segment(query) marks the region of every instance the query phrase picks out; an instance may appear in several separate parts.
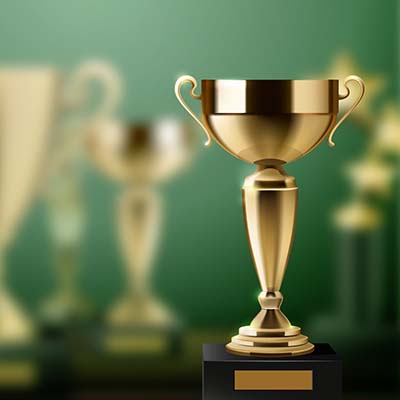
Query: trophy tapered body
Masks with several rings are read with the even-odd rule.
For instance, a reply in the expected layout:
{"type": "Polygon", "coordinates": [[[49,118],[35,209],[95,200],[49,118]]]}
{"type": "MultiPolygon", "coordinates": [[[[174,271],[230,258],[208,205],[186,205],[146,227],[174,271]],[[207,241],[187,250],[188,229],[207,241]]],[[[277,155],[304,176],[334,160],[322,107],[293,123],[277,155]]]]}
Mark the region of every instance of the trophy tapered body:
{"type": "Polygon", "coordinates": [[[278,166],[259,167],[259,171],[246,178],[242,191],[243,205],[247,233],[252,256],[262,291],[258,297],[261,309],[249,326],[243,327],[239,330],[239,335],[233,337],[231,342],[226,346],[230,351],[248,354],[269,354],[284,355],[305,354],[311,352],[315,346],[308,342],[308,338],[300,334],[300,329],[293,326],[280,309],[283,299],[280,290],[286,269],[293,238],[296,218],[298,191],[294,178],[285,174],[282,168],[278,166]]]}
{"type": "Polygon", "coordinates": [[[302,333],[300,328],[292,325],[280,309],[283,299],[280,290],[285,273],[294,233],[297,207],[297,188],[294,178],[285,174],[283,165],[302,157],[314,149],[327,137],[330,145],[334,146],[332,137],[336,129],[360,102],[365,90],[363,81],[354,75],[345,79],[346,94],[340,95],[337,80],[201,80],[202,95],[194,93],[198,83],[192,76],[183,76],[175,83],[175,94],[182,105],[203,129],[207,136],[206,146],[214,139],[221,147],[233,156],[257,166],[257,172],[246,178],[242,191],[244,215],[250,248],[262,291],[258,297],[261,310],[248,326],[241,327],[226,348],[231,352],[249,356],[281,356],[304,355],[312,352],[314,347],[302,333]],[[191,97],[201,100],[203,122],[194,114],[182,98],[180,88],[185,83],[191,83],[191,97]],[[339,100],[349,97],[350,91],[347,84],[352,81],[360,86],[360,94],[352,105],[338,121],[339,100]]]}

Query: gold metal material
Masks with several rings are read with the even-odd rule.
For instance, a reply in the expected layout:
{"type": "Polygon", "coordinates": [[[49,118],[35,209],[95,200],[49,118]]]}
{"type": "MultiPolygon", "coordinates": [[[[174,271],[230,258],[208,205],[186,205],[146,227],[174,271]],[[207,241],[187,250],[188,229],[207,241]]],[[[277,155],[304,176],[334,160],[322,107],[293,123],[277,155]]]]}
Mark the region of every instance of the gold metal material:
{"type": "Polygon", "coordinates": [[[330,133],[328,139],[328,143],[330,147],[334,147],[335,143],[332,140],[334,134],[337,129],[342,123],[351,113],[357,106],[361,101],[365,93],[365,85],[362,79],[354,75],[349,75],[344,81],[344,85],[346,89],[346,93],[339,96],[339,100],[346,99],[350,94],[350,89],[348,83],[351,82],[356,82],[360,87],[360,91],[359,95],[356,99],[352,105],[344,114],[337,123],[330,133]]]}
{"type": "MultiPolygon", "coordinates": [[[[294,178],[285,173],[283,165],[305,155],[321,143],[348,115],[359,103],[364,93],[364,86],[360,78],[351,75],[345,82],[356,81],[361,85],[361,93],[351,109],[337,122],[339,100],[349,95],[340,96],[337,80],[202,80],[202,95],[196,95],[202,102],[203,123],[210,135],[227,151],[238,158],[257,165],[257,172],[246,178],[242,192],[244,212],[249,243],[262,291],[259,296],[261,310],[248,326],[240,328],[239,332],[226,347],[232,353],[260,356],[290,356],[310,353],[315,348],[301,332],[300,328],[292,326],[280,308],[283,298],[280,291],[292,243],[297,209],[297,187],[294,178]]],[[[190,81],[195,88],[195,78],[182,77],[177,83],[178,89],[183,82],[190,81]]],[[[177,98],[189,112],[193,116],[182,100],[178,90],[177,98]]]]}
{"type": "Polygon", "coordinates": [[[193,98],[199,100],[201,99],[201,95],[194,94],[197,87],[197,82],[195,78],[188,75],[186,75],[181,77],[176,81],[175,86],[175,94],[181,104],[192,117],[200,126],[206,134],[207,140],[205,143],[206,146],[211,146],[211,141],[212,133],[208,129],[190,108],[184,100],[180,92],[181,86],[186,83],[190,83],[192,87],[191,86],[190,94],[193,98]]]}
{"type": "MultiPolygon", "coordinates": [[[[0,68],[0,319],[0,342],[17,343],[30,341],[34,335],[34,328],[31,322],[8,291],[4,281],[4,258],[17,232],[19,226],[34,197],[43,184],[44,178],[52,168],[48,166],[47,154],[51,144],[51,135],[59,116],[65,105],[64,87],[75,88],[71,93],[82,92],[81,85],[92,76],[105,76],[105,70],[100,71],[100,63],[95,63],[78,70],[70,86],[62,82],[62,74],[54,68],[45,66],[0,68]]],[[[114,103],[115,96],[109,96],[113,100],[103,103],[102,111],[107,113],[114,103]]],[[[104,86],[111,88],[113,81],[108,75],[104,86]]],[[[77,106],[76,101],[71,101],[68,106],[77,106]]]]}
{"type": "Polygon", "coordinates": [[[0,316],[1,320],[0,329],[0,343],[15,344],[25,343],[31,340],[34,333],[34,328],[29,318],[24,312],[7,288],[4,275],[5,264],[4,259],[22,220],[36,192],[44,166],[44,162],[49,144],[52,125],[58,101],[59,77],[57,71],[47,67],[15,67],[0,69],[0,316]]]}
{"type": "Polygon", "coordinates": [[[301,390],[308,391],[313,390],[313,370],[234,370],[234,390],[301,390]]]}
{"type": "MultiPolygon", "coordinates": [[[[157,191],[157,185],[162,181],[169,179],[189,163],[194,143],[192,130],[186,123],[173,119],[162,119],[152,123],[125,124],[110,120],[99,120],[91,126],[88,136],[87,148],[91,157],[99,169],[115,180],[123,182],[125,189],[118,198],[116,222],[118,226],[121,249],[125,259],[128,285],[126,292],[112,309],[107,318],[112,327],[141,327],[154,328],[173,325],[177,322],[175,316],[157,298],[151,289],[149,276],[158,245],[163,215],[162,200],[157,191]]],[[[126,338],[122,342],[126,344],[130,340],[126,338]]],[[[110,339],[113,344],[115,339],[110,339]]]]}

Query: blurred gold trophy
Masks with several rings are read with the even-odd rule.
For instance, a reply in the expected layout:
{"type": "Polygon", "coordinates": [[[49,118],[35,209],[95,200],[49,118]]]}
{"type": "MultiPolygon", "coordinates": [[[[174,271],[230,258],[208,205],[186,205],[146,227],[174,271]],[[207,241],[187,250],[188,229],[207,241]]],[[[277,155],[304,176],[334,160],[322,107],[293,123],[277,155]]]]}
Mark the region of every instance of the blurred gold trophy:
{"type": "Polygon", "coordinates": [[[49,162],[49,173],[44,186],[45,197],[47,206],[49,226],[52,241],[56,271],[56,285],[52,294],[42,305],[41,316],[45,328],[58,328],[87,317],[90,311],[90,306],[79,291],[77,283],[81,245],[85,230],[85,210],[81,192],[83,181],[85,129],[89,121],[105,116],[111,116],[115,111],[119,103],[121,95],[121,84],[119,75],[115,68],[105,60],[87,60],[78,66],[75,71],[65,85],[66,99],[73,109],[60,119],[55,130],[55,143],[53,147],[52,157],[49,162]],[[96,104],[94,110],[88,110],[82,114],[83,105],[89,108],[91,98],[89,89],[91,83],[98,83],[101,87],[103,96],[100,102],[96,104]]]}
{"type": "Polygon", "coordinates": [[[126,189],[121,193],[117,206],[117,221],[121,246],[126,261],[128,286],[122,297],[112,309],[107,318],[111,327],[117,328],[115,334],[106,338],[106,346],[108,350],[116,352],[164,352],[169,345],[165,335],[155,332],[160,329],[175,329],[177,319],[156,297],[151,291],[149,277],[158,242],[162,217],[161,199],[156,190],[156,186],[186,166],[190,158],[193,142],[189,126],[177,120],[167,118],[151,123],[126,125],[113,120],[96,122],[90,130],[88,141],[88,150],[96,165],[111,178],[124,183],[126,189]]]}
{"type": "Polygon", "coordinates": [[[32,68],[28,67],[0,69],[0,221],[0,257],[1,261],[0,296],[0,343],[17,343],[29,341],[33,332],[31,323],[11,296],[5,284],[5,267],[4,260],[5,254],[15,236],[17,228],[30,204],[41,176],[49,140],[56,104],[55,100],[58,87],[58,77],[55,70],[43,67],[32,68]]]}
{"type": "Polygon", "coordinates": [[[246,178],[242,193],[247,232],[253,259],[262,290],[258,298],[262,309],[249,326],[241,327],[238,333],[226,347],[228,351],[241,355],[276,356],[292,356],[311,353],[314,347],[301,332],[300,328],[292,325],[280,309],[283,298],[280,291],[292,242],[297,208],[297,187],[294,178],[286,174],[283,168],[284,164],[300,158],[312,150],[328,136],[329,145],[334,146],[332,139],[335,130],[360,102],[365,92],[364,82],[358,76],[349,76],[344,82],[347,93],[339,95],[338,80],[201,80],[202,95],[195,94],[197,80],[190,76],[183,76],[176,81],[175,92],[181,104],[198,123],[207,135],[209,145],[212,138],[226,151],[239,159],[256,164],[258,171],[246,178]],[[201,100],[204,123],[191,111],[180,94],[181,85],[191,83],[191,97],[201,100]],[[350,95],[349,82],[359,84],[360,92],[354,103],[338,121],[338,103],[350,95]]]}

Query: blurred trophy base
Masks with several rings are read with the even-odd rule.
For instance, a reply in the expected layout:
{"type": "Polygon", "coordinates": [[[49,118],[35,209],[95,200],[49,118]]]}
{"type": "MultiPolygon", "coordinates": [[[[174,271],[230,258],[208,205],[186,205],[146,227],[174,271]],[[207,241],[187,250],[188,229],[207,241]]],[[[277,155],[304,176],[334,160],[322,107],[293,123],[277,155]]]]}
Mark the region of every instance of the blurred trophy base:
{"type": "Polygon", "coordinates": [[[201,390],[201,344],[207,341],[220,341],[227,336],[227,331],[204,330],[199,328],[191,330],[186,330],[180,334],[180,350],[163,357],[136,353],[118,354],[107,353],[99,345],[95,347],[83,346],[81,351],[75,351],[73,354],[79,388],[85,392],[101,393],[102,396],[106,394],[129,393],[134,398],[134,393],[138,398],[166,399],[185,398],[184,395],[194,394],[200,398],[201,390]]]}
{"type": "Polygon", "coordinates": [[[0,344],[0,399],[12,399],[16,398],[21,399],[42,398],[41,394],[58,393],[65,393],[69,391],[72,386],[70,365],[68,359],[68,347],[66,341],[53,340],[37,338],[27,343],[0,344]]]}
{"type": "Polygon", "coordinates": [[[182,326],[177,317],[161,303],[152,298],[134,299],[134,301],[128,296],[115,305],[110,312],[105,326],[98,329],[95,340],[97,351],[103,352],[109,356],[153,357],[167,357],[171,355],[176,355],[180,348],[182,326]]]}
{"type": "Polygon", "coordinates": [[[203,349],[203,400],[233,400],[238,399],[242,400],[249,399],[255,400],[259,399],[306,400],[337,400],[342,398],[342,363],[338,356],[328,344],[316,344],[314,352],[307,355],[292,357],[259,357],[239,356],[228,352],[224,344],[204,344],[203,349]]]}
{"type": "Polygon", "coordinates": [[[111,357],[125,356],[136,357],[164,357],[175,354],[179,352],[180,344],[180,330],[175,326],[166,326],[136,325],[138,326],[114,327],[109,327],[104,329],[98,333],[96,342],[98,346],[97,349],[111,357]]]}
{"type": "Polygon", "coordinates": [[[0,343],[0,393],[3,397],[5,393],[18,391],[19,392],[32,391],[37,387],[39,380],[39,374],[38,353],[36,348],[29,343],[0,343]]]}

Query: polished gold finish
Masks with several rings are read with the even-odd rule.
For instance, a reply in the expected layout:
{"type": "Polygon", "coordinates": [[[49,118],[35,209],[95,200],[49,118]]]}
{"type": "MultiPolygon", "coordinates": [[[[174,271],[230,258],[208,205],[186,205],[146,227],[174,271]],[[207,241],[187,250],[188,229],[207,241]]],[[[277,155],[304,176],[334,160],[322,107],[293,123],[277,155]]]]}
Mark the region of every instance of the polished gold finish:
{"type": "Polygon", "coordinates": [[[209,146],[211,143],[211,138],[212,134],[191,109],[188,107],[180,93],[180,89],[183,84],[187,83],[191,83],[192,87],[190,92],[191,96],[195,99],[201,99],[200,95],[194,94],[197,87],[197,81],[191,76],[187,75],[180,77],[177,81],[175,85],[175,94],[182,105],[186,110],[192,117],[200,126],[206,134],[207,140],[204,145],[209,146]]]}
{"type": "Polygon", "coordinates": [[[234,373],[234,390],[287,390],[308,391],[313,390],[313,370],[236,370],[234,373]]]}
{"type": "Polygon", "coordinates": [[[332,140],[334,134],[337,129],[342,123],[352,112],[358,105],[361,101],[364,95],[365,91],[365,85],[362,79],[355,75],[351,75],[344,80],[344,85],[346,89],[346,94],[338,96],[340,100],[346,99],[350,94],[350,90],[348,84],[350,82],[356,82],[360,87],[360,92],[358,96],[354,102],[343,115],[330,133],[328,138],[328,142],[331,147],[335,146],[335,144],[332,140]]]}
{"type": "MultiPolygon", "coordinates": [[[[228,152],[238,158],[257,165],[257,172],[246,178],[243,188],[243,206],[249,243],[262,291],[259,296],[261,310],[248,327],[243,327],[227,346],[228,350],[234,353],[259,356],[271,355],[278,356],[290,356],[311,353],[314,347],[297,327],[292,326],[280,309],[283,297],[280,291],[292,243],[297,209],[297,187],[294,178],[285,173],[283,165],[299,158],[311,151],[329,135],[331,146],[333,132],[359,103],[364,94],[364,85],[362,80],[354,75],[345,80],[347,93],[339,95],[338,80],[202,80],[202,94],[193,97],[201,100],[204,123],[200,122],[206,133],[213,138],[228,152]],[[339,101],[350,95],[349,82],[356,82],[362,90],[352,106],[337,123],[339,101]]],[[[181,96],[180,89],[184,83],[191,83],[191,95],[198,84],[193,77],[185,76],[177,80],[175,87],[177,97],[186,110],[198,121],[181,96]]]]}

